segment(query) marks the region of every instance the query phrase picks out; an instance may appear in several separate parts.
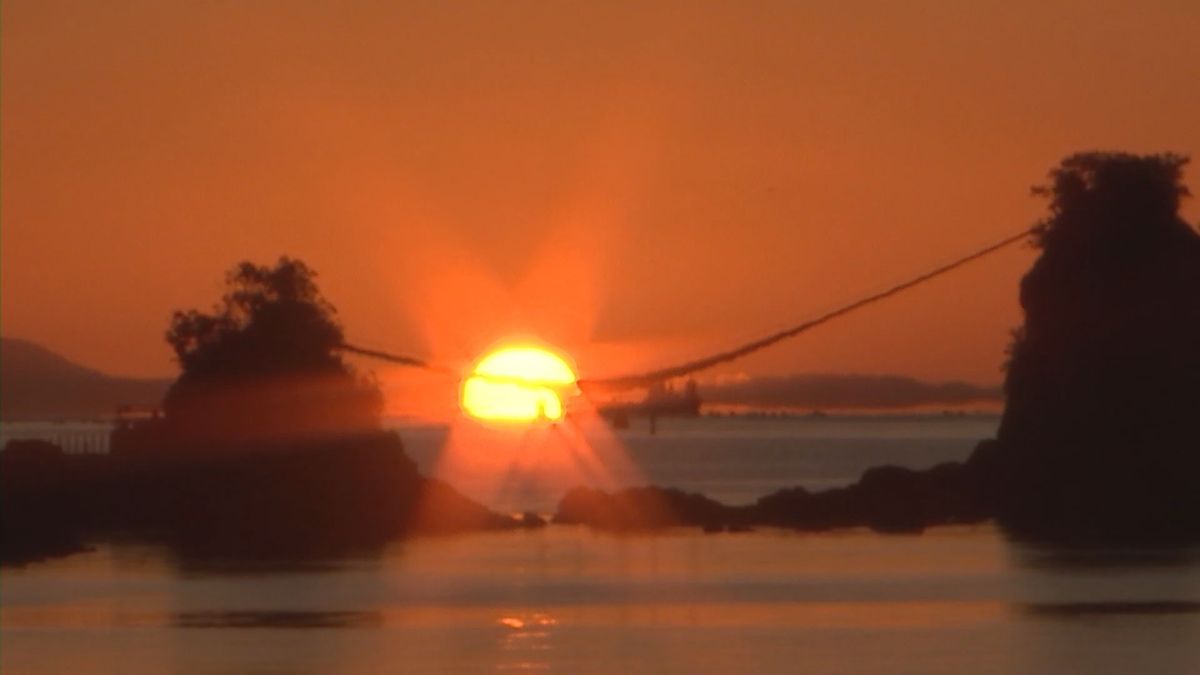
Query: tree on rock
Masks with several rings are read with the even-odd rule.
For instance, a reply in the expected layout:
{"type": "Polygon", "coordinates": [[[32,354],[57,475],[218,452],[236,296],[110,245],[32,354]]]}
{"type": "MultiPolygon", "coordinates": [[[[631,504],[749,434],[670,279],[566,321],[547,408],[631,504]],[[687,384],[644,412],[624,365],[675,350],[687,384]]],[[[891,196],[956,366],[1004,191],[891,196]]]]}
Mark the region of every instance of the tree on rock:
{"type": "Polygon", "coordinates": [[[227,274],[225,296],[211,312],[175,312],[167,336],[183,371],[164,399],[165,420],[174,437],[197,441],[278,442],[378,429],[383,397],[373,382],[357,374],[337,352],[344,336],[331,304],[323,298],[315,282],[315,273],[301,261],[283,257],[272,267],[243,262],[227,274]]]}
{"type": "Polygon", "coordinates": [[[1015,333],[1005,385],[1008,400],[996,443],[982,446],[971,462],[991,479],[1001,523],[1016,534],[1059,540],[1200,540],[1200,318],[1200,235],[1179,214],[1180,201],[1189,195],[1181,180],[1186,158],[1170,154],[1145,156],[1115,153],[1088,153],[1069,157],[1050,174],[1051,183],[1035,191],[1050,199],[1050,215],[1040,224],[1035,243],[1042,253],[1021,283],[1020,296],[1026,322],[1015,333]]]}

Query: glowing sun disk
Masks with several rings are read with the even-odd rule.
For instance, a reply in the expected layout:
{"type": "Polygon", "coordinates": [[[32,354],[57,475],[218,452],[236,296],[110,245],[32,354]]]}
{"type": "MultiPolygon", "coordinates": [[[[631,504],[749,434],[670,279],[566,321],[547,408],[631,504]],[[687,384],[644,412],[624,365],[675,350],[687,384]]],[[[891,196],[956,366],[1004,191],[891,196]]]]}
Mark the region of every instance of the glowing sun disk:
{"type": "Polygon", "coordinates": [[[528,422],[540,419],[557,420],[564,416],[563,394],[574,391],[576,377],[572,369],[562,357],[547,349],[530,346],[515,346],[502,348],[492,352],[478,362],[462,387],[461,406],[468,415],[482,420],[512,422],[528,422]]]}

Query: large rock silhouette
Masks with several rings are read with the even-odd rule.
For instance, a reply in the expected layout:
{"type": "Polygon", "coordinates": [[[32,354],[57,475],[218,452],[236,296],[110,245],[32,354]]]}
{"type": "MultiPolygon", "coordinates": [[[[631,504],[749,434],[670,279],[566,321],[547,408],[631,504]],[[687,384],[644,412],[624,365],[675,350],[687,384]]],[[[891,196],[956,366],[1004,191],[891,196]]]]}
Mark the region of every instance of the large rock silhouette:
{"type": "Polygon", "coordinates": [[[112,432],[109,455],[68,455],[52,445],[11,443],[0,455],[0,563],[19,563],[69,553],[96,541],[135,539],[165,545],[186,565],[215,560],[271,560],[280,563],[353,554],[374,555],[390,542],[408,535],[515,527],[515,521],[466,498],[442,482],[421,475],[396,434],[381,428],[381,394],[372,380],[357,373],[341,356],[342,330],[332,305],[320,294],[313,271],[299,261],[282,258],[273,267],[242,263],[229,272],[225,296],[211,312],[177,312],[167,335],[183,370],[165,396],[162,415],[124,421],[112,432]]]}
{"type": "Polygon", "coordinates": [[[1016,536],[1061,541],[1121,542],[1132,541],[1174,542],[1200,540],[1200,234],[1179,216],[1180,201],[1188,194],[1180,179],[1186,159],[1172,155],[1139,156],[1109,152],[1069,156],[1051,175],[1051,183],[1038,191],[1050,198],[1050,215],[1040,224],[1035,243],[1042,253],[1021,283],[1020,298],[1026,321],[1015,333],[1006,378],[1006,407],[996,443],[981,445],[969,467],[987,481],[1000,523],[1016,536]]]}

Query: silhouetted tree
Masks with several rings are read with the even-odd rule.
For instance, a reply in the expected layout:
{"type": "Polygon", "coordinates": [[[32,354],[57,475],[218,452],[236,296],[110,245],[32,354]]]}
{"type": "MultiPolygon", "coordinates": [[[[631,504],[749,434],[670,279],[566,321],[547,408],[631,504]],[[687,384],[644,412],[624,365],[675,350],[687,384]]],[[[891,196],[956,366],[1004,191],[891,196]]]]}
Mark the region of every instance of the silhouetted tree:
{"type": "Polygon", "coordinates": [[[242,263],[228,274],[226,295],[211,312],[176,312],[167,335],[183,371],[164,399],[164,416],[125,423],[113,432],[109,455],[69,455],[44,442],[13,442],[0,455],[0,565],[74,552],[87,543],[118,534],[164,544],[185,564],[267,558],[280,565],[315,557],[376,553],[387,542],[410,534],[513,527],[517,523],[470,500],[443,483],[421,476],[395,432],[380,428],[381,395],[374,383],[357,375],[339,356],[343,335],[333,308],[317,289],[314,272],[301,262],[282,257],[273,267],[242,263]]]}
{"type": "Polygon", "coordinates": [[[1181,180],[1186,158],[1170,154],[1145,156],[1116,153],[1089,153],[1070,156],[1050,174],[1051,183],[1034,191],[1050,199],[1050,215],[1040,223],[1035,242],[1042,253],[1021,283],[1020,298],[1026,322],[1015,332],[1006,375],[1006,408],[996,443],[981,445],[971,463],[991,477],[1001,522],[1015,533],[1037,537],[1106,540],[1200,538],[1200,301],[1200,235],[1179,216],[1179,205],[1188,194],[1181,180]]]}
{"type": "Polygon", "coordinates": [[[336,351],[344,338],[332,305],[323,298],[315,282],[315,273],[302,262],[284,257],[271,267],[242,262],[227,275],[225,296],[210,314],[197,311],[176,312],[167,335],[183,371],[164,399],[166,421],[177,437],[192,440],[266,441],[376,429],[383,401],[375,384],[355,373],[336,351]]]}

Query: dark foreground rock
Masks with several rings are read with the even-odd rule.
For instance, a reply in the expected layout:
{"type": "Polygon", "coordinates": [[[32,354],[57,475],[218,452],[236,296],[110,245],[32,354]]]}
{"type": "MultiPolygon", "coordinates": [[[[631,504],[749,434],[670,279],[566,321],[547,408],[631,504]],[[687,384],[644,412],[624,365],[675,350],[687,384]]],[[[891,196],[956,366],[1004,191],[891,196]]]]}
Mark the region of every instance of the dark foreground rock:
{"type": "Polygon", "coordinates": [[[771,526],[813,531],[866,526],[879,532],[919,532],[932,525],[981,522],[993,516],[992,505],[982,500],[974,477],[965,465],[948,462],[923,472],[892,466],[869,469],[854,485],[815,493],[796,487],[770,494],[749,505],[727,506],[704,496],[669,488],[641,487],[610,493],[588,488],[576,488],[563,497],[554,518],[555,523],[583,524],[609,531],[637,531],[679,526],[701,527],[708,531],[742,531],[755,526],[771,526]]]}
{"type": "Polygon", "coordinates": [[[469,500],[442,483],[421,476],[395,434],[381,430],[382,393],[373,379],[361,375],[341,357],[344,335],[333,308],[316,287],[316,273],[300,261],[282,257],[275,265],[238,264],[227,274],[225,294],[211,311],[188,310],[174,314],[167,336],[182,370],[158,409],[143,417],[121,417],[109,440],[110,455],[67,456],[57,447],[40,442],[12,443],[0,456],[0,561],[19,562],[76,551],[92,542],[121,538],[166,546],[184,562],[205,559],[272,559],[280,562],[372,552],[405,535],[512,527],[518,523],[469,500]]]}
{"type": "Polygon", "coordinates": [[[923,472],[896,466],[869,468],[854,485],[813,493],[800,488],[785,490],[763,497],[748,509],[756,523],[811,530],[864,526],[880,532],[919,532],[932,525],[981,522],[993,516],[991,505],[981,499],[973,477],[964,465],[957,463],[944,463],[923,472]]]}
{"type": "Polygon", "coordinates": [[[80,462],[71,462],[56,445],[41,440],[15,440],[9,442],[0,454],[0,563],[22,563],[79,552],[86,548],[84,541],[89,529],[79,518],[80,505],[71,495],[75,494],[87,471],[80,462]]]}
{"type": "Polygon", "coordinates": [[[282,257],[274,266],[241,262],[226,275],[226,292],[212,311],[185,310],[174,314],[167,336],[182,370],[163,401],[163,408],[143,417],[122,417],[110,436],[110,455],[70,456],[45,443],[12,443],[0,456],[0,561],[19,562],[71,552],[98,541],[126,539],[166,546],[184,562],[208,559],[268,559],[280,562],[371,552],[408,535],[510,527],[517,523],[463,497],[448,486],[420,475],[395,434],[381,430],[382,395],[373,379],[361,375],[342,358],[343,333],[332,306],[317,289],[315,272],[299,261],[282,257]]]}
{"type": "Polygon", "coordinates": [[[555,524],[583,524],[610,531],[625,531],[648,530],[674,526],[706,526],[723,525],[736,519],[736,510],[699,494],[689,493],[674,489],[650,486],[626,489],[612,494],[591,488],[581,487],[569,491],[560,502],[553,519],[555,524]]]}
{"type": "Polygon", "coordinates": [[[405,536],[515,527],[517,522],[469,500],[441,482],[420,476],[395,434],[381,432],[325,441],[228,448],[207,455],[182,458],[168,454],[161,457],[68,456],[50,444],[10,445],[0,455],[0,561],[18,563],[79,551],[90,543],[117,538],[164,545],[181,558],[270,558],[284,560],[370,552],[405,536]]]}
{"type": "Polygon", "coordinates": [[[1188,193],[1181,180],[1185,158],[1171,155],[1138,156],[1116,153],[1091,153],[1069,157],[1051,175],[1051,184],[1041,190],[1051,201],[1051,215],[1041,223],[1036,243],[1042,252],[1021,283],[1020,298],[1026,319],[1015,335],[1005,383],[1006,407],[995,444],[980,445],[969,465],[989,480],[1001,525],[1023,539],[1089,543],[1183,543],[1200,541],[1200,233],[1180,216],[1180,203],[1188,193]]]}

